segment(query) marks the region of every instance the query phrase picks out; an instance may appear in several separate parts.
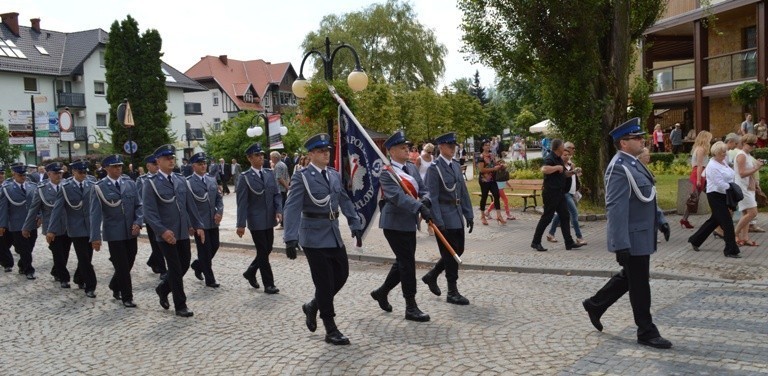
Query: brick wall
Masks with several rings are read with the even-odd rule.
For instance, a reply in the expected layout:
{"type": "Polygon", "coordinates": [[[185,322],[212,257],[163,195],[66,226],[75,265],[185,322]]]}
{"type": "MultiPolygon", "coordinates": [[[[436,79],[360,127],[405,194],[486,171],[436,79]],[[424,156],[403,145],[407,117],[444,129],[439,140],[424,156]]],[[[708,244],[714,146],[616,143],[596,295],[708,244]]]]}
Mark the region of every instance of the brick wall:
{"type": "Polygon", "coordinates": [[[721,98],[710,98],[710,131],[713,135],[713,137],[723,137],[728,133],[736,131],[744,119],[740,106],[733,103],[729,97],[725,97],[721,98]]]}

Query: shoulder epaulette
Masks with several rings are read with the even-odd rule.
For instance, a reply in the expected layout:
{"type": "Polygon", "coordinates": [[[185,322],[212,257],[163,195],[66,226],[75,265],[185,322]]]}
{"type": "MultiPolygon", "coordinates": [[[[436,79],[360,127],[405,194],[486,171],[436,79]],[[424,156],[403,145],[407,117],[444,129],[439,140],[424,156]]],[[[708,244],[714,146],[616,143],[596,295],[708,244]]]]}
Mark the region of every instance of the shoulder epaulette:
{"type": "Polygon", "coordinates": [[[41,188],[45,186],[47,182],[40,182],[42,183],[38,183],[37,186],[39,188],[41,188]]]}
{"type": "Polygon", "coordinates": [[[251,169],[250,168],[246,170],[242,172],[241,171],[241,175],[244,175],[248,173],[251,169]]]}

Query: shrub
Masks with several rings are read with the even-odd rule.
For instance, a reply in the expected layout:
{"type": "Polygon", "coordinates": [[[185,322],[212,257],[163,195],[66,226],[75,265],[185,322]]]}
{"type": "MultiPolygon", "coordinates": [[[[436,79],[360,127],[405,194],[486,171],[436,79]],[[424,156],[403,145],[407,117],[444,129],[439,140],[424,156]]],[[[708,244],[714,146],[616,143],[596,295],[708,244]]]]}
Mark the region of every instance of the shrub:
{"type": "Polygon", "coordinates": [[[526,169],[518,169],[515,171],[510,173],[510,179],[543,179],[543,173],[537,169],[536,170],[526,169]]]}
{"type": "Polygon", "coordinates": [[[665,152],[662,152],[658,153],[651,153],[650,156],[651,163],[660,162],[661,162],[666,166],[670,166],[675,160],[675,155],[672,153],[665,152]]]}
{"type": "Polygon", "coordinates": [[[658,160],[660,161],[653,162],[647,165],[648,169],[655,175],[659,175],[664,174],[667,172],[667,168],[666,164],[662,161],[658,160]]]}
{"type": "Polygon", "coordinates": [[[759,159],[768,159],[768,148],[760,148],[752,151],[751,154],[754,158],[759,159]]]}

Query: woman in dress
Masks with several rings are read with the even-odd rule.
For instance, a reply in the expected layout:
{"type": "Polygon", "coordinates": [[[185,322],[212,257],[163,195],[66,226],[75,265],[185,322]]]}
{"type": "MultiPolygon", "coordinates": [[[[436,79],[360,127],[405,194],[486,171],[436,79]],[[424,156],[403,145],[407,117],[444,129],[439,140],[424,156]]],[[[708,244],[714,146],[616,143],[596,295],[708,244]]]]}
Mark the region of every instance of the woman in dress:
{"type": "Polygon", "coordinates": [[[435,147],[432,143],[428,143],[424,145],[421,155],[420,155],[415,164],[417,167],[422,181],[426,181],[426,174],[429,167],[434,160],[433,155],[435,147]]]}
{"type": "MultiPolygon", "coordinates": [[[[699,195],[706,188],[705,179],[705,168],[707,164],[712,134],[707,131],[701,131],[696,137],[691,153],[691,160],[692,170],[689,179],[692,185],[692,193],[699,195]]],[[[687,205],[683,217],[680,221],[681,226],[690,229],[695,227],[687,220],[690,214],[687,205]]]]}
{"type": "Polygon", "coordinates": [[[750,154],[756,147],[757,137],[753,134],[745,134],[742,138],[742,149],[736,154],[734,168],[736,175],[735,181],[740,187],[744,197],[739,203],[738,208],[742,215],[735,229],[736,235],[736,243],[740,246],[756,246],[757,244],[749,238],[748,224],[757,216],[757,205],[755,195],[758,183],[756,174],[764,164],[760,161],[755,159],[750,154]]]}
{"type": "Polygon", "coordinates": [[[481,190],[480,211],[482,225],[489,225],[485,213],[485,208],[489,192],[491,193],[494,201],[493,204],[496,210],[496,219],[501,224],[506,224],[506,220],[501,216],[498,185],[495,180],[495,173],[504,167],[500,164],[497,164],[495,156],[491,152],[491,145],[489,140],[483,140],[482,145],[482,152],[478,158],[476,163],[479,173],[479,183],[481,190]]]}
{"type": "Polygon", "coordinates": [[[719,225],[723,230],[723,237],[725,241],[724,256],[732,258],[740,258],[740,251],[737,243],[730,211],[726,203],[726,192],[736,175],[735,171],[729,167],[726,161],[727,147],[725,143],[718,141],[711,148],[712,159],[706,168],[706,194],[711,211],[711,215],[688,240],[694,251],[699,251],[699,248],[706,239],[719,225]]]}

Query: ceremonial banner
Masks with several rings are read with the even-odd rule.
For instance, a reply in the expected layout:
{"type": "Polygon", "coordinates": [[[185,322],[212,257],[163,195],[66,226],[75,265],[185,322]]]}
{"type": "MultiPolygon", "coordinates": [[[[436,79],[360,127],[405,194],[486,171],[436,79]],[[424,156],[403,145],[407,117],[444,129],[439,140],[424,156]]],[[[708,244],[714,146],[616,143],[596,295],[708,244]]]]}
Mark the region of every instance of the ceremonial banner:
{"type": "Polygon", "coordinates": [[[331,88],[331,92],[339,103],[339,126],[340,140],[338,149],[341,161],[339,171],[342,176],[342,183],[349,196],[352,200],[363,225],[364,237],[372,226],[372,220],[378,209],[378,202],[381,194],[379,178],[383,170],[386,159],[377,146],[371,139],[341,98],[331,88]]]}

